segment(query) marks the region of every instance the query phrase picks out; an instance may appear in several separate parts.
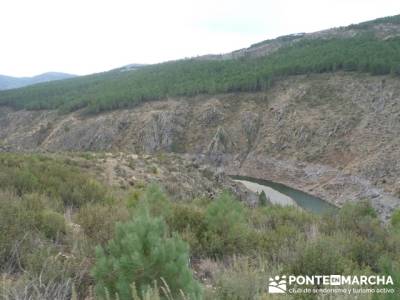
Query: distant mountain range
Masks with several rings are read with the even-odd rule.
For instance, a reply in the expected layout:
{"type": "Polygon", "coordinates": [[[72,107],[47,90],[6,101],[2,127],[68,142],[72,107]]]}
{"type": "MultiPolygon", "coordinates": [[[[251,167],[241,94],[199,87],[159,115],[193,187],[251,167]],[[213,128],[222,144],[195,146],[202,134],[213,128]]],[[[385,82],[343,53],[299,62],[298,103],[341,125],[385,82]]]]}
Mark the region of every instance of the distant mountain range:
{"type": "Polygon", "coordinates": [[[76,75],[69,74],[56,72],[50,72],[31,77],[15,77],[0,75],[0,90],[4,90],[18,88],[39,83],[65,79],[76,77],[76,75]]]}

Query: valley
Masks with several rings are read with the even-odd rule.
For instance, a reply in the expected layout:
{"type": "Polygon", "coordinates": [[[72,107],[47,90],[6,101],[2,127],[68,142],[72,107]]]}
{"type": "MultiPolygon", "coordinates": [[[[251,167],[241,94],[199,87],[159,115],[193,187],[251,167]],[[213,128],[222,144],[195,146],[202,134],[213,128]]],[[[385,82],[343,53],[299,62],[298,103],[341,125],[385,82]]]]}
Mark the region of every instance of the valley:
{"type": "Polygon", "coordinates": [[[10,151],[116,151],[151,154],[164,151],[190,157],[201,164],[211,165],[229,175],[240,175],[275,181],[309,193],[326,200],[339,207],[348,201],[370,199],[384,221],[390,217],[390,212],[399,206],[400,184],[398,180],[400,168],[396,165],[400,156],[398,132],[400,128],[399,79],[386,76],[372,76],[359,74],[338,73],[291,77],[278,83],[267,92],[174,98],[163,101],[148,102],[134,108],[114,111],[92,116],[75,112],[61,115],[52,110],[32,111],[20,110],[4,107],[0,109],[0,136],[2,140],[1,148],[10,151]]]}
{"type": "MultiPolygon", "coordinates": [[[[360,300],[397,299],[400,289],[400,15],[316,32],[292,34],[260,42],[230,53],[205,55],[155,64],[133,64],[100,73],[20,87],[7,85],[0,93],[0,300],[195,300],[352,299],[350,295],[272,295],[268,287],[282,275],[387,276],[394,279],[392,286],[373,286],[393,293],[354,295],[360,300]]],[[[309,287],[328,288],[326,283],[309,287]]]]}

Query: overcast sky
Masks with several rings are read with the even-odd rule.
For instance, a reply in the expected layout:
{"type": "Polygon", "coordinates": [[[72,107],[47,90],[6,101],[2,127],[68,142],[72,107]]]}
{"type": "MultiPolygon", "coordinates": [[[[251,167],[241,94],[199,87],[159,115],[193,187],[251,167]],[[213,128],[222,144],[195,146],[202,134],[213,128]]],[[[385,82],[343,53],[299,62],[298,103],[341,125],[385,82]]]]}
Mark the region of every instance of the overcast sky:
{"type": "Polygon", "coordinates": [[[107,70],[131,63],[155,63],[175,59],[213,53],[223,53],[248,46],[253,43],[282,35],[299,32],[310,32],[400,13],[400,0],[394,0],[267,0],[202,0],[196,1],[186,0],[0,0],[0,74],[16,76],[30,76],[49,71],[59,71],[82,75],[107,70]]]}

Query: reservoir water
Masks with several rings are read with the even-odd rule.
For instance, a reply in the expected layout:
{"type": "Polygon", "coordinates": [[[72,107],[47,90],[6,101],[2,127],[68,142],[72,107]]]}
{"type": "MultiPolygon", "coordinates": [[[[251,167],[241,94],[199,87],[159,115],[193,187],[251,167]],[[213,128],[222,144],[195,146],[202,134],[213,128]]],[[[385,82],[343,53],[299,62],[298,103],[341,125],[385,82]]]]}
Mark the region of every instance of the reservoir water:
{"type": "Polygon", "coordinates": [[[273,204],[288,205],[296,205],[304,209],[312,212],[321,214],[330,210],[336,210],[337,207],[327,202],[320,198],[311,195],[302,191],[294,189],[282,184],[266,180],[259,179],[245,176],[231,176],[232,180],[238,181],[245,185],[246,187],[255,192],[259,192],[263,190],[269,198],[273,204]]]}

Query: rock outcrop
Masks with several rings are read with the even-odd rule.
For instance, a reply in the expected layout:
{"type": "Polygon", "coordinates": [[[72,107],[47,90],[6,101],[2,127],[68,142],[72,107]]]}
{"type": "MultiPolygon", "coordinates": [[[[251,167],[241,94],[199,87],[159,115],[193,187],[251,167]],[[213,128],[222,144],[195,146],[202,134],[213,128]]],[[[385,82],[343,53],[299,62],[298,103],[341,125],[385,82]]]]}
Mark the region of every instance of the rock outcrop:
{"type": "Polygon", "coordinates": [[[139,141],[142,146],[144,151],[147,152],[152,153],[159,150],[172,151],[175,136],[180,130],[176,121],[174,114],[170,112],[161,111],[150,114],[149,120],[146,121],[141,133],[139,141]]]}

